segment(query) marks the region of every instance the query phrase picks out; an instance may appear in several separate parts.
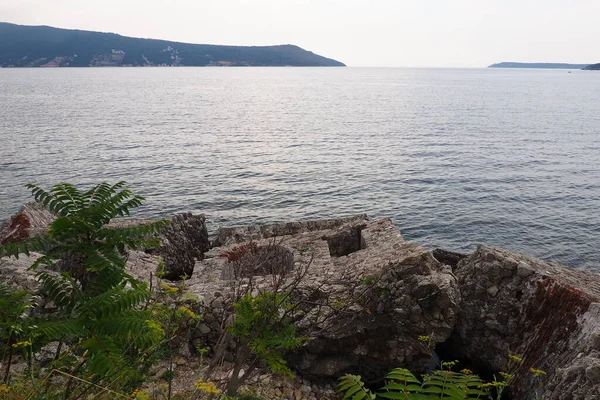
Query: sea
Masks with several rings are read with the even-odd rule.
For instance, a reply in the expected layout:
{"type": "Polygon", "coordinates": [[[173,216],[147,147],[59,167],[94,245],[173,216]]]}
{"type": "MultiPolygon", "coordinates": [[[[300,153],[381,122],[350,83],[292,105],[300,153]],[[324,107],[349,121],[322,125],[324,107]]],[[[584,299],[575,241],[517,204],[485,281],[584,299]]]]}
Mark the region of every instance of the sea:
{"type": "Polygon", "coordinates": [[[430,247],[470,253],[481,242],[576,268],[600,270],[600,73],[591,71],[507,69],[313,68],[86,68],[80,69],[0,69],[0,219],[7,219],[32,197],[24,185],[30,182],[48,189],[55,183],[70,182],[86,188],[101,181],[127,181],[133,191],[146,197],[146,203],[131,216],[144,217],[167,217],[180,212],[205,213],[211,231],[226,226],[337,217],[365,213],[374,218],[392,218],[406,240],[430,247]]]}

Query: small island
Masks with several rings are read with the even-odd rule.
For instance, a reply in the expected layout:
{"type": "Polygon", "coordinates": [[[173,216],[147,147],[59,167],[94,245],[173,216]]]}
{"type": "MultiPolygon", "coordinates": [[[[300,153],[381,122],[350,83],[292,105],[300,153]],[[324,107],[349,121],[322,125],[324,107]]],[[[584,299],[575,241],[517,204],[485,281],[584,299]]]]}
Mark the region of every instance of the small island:
{"type": "Polygon", "coordinates": [[[334,66],[346,66],[341,62],[318,55],[291,44],[268,46],[228,46],[184,43],[152,39],[133,38],[111,33],[63,29],[45,26],[26,26],[0,22],[0,67],[96,67],[147,66],[304,66],[311,67],[334,66]]]}
{"type": "Polygon", "coordinates": [[[583,70],[600,70],[600,63],[595,64],[589,65],[583,68],[583,70]]]}
{"type": "Polygon", "coordinates": [[[558,63],[533,63],[511,62],[500,62],[488,66],[488,68],[517,68],[540,69],[586,69],[590,64],[580,64],[558,63]]]}

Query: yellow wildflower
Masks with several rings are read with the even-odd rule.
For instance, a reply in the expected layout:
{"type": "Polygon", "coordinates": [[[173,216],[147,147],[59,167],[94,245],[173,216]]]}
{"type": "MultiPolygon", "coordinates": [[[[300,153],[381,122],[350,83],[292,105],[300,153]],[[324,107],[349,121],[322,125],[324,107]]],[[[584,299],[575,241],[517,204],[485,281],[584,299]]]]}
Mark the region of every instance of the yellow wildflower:
{"type": "Polygon", "coordinates": [[[539,369],[531,368],[530,367],[530,372],[537,376],[538,377],[548,374],[544,371],[539,369]]]}
{"type": "Polygon", "coordinates": [[[183,317],[187,317],[191,319],[195,319],[198,317],[197,316],[192,310],[185,306],[180,306],[177,310],[178,314],[182,316],[183,317]]]}
{"type": "Polygon", "coordinates": [[[496,381],[492,382],[489,382],[479,385],[478,388],[482,388],[501,387],[506,387],[507,385],[507,383],[503,381],[496,381]]]}
{"type": "Polygon", "coordinates": [[[139,389],[136,389],[131,395],[131,399],[134,400],[151,400],[151,399],[150,395],[146,392],[139,389]]]}
{"type": "Polygon", "coordinates": [[[504,372],[500,371],[502,372],[499,372],[500,376],[506,381],[508,381],[512,378],[512,374],[511,374],[504,372]]]}
{"type": "Polygon", "coordinates": [[[517,363],[521,363],[523,361],[521,357],[511,354],[508,355],[509,359],[509,360],[513,361],[517,363]]]}
{"type": "Polygon", "coordinates": [[[428,344],[430,340],[431,339],[429,335],[422,335],[418,336],[418,341],[424,344],[428,344]]]}
{"type": "Polygon", "coordinates": [[[458,364],[458,360],[453,360],[455,361],[443,362],[441,364],[442,368],[447,368],[451,369],[452,368],[458,364]]]}
{"type": "Polygon", "coordinates": [[[30,341],[21,341],[23,342],[19,342],[12,344],[13,349],[14,348],[24,348],[32,345],[30,341]]]}
{"type": "Polygon", "coordinates": [[[9,390],[11,390],[9,386],[5,384],[1,384],[0,387],[0,393],[7,393],[11,391],[9,390]]]}
{"type": "Polygon", "coordinates": [[[179,289],[176,287],[171,286],[167,284],[161,283],[160,286],[166,294],[175,294],[177,293],[179,289]]]}
{"type": "Polygon", "coordinates": [[[469,369],[465,368],[460,371],[460,372],[466,375],[472,375],[473,373],[473,371],[469,369]]]}
{"type": "Polygon", "coordinates": [[[223,393],[215,386],[214,382],[206,382],[201,379],[198,379],[194,385],[194,386],[198,391],[203,392],[209,394],[213,394],[220,395],[223,393]]]}

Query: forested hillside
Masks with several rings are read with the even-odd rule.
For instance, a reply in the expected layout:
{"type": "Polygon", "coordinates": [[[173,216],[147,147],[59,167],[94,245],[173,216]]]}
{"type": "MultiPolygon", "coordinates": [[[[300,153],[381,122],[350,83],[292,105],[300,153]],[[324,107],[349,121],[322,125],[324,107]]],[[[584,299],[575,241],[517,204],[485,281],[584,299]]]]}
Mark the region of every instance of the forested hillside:
{"type": "Polygon", "coordinates": [[[117,34],[55,28],[44,26],[24,26],[0,22],[0,67],[76,67],[99,66],[287,66],[345,66],[340,62],[320,56],[294,45],[262,46],[226,46],[183,43],[152,39],[144,39],[121,36],[117,34]]]}

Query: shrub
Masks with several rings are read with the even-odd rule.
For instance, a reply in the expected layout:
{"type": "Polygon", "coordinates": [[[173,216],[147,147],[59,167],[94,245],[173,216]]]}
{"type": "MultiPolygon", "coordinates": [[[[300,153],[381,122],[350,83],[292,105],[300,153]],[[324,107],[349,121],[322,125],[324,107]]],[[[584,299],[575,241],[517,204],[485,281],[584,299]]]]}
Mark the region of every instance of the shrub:
{"type": "MultiPolygon", "coordinates": [[[[112,227],[108,225],[112,218],[129,215],[130,210],[141,205],[144,197],[132,194],[123,181],[113,185],[103,182],[86,191],[81,191],[71,184],[57,184],[48,192],[34,185],[28,185],[36,200],[56,215],[46,236],[0,246],[0,256],[17,256],[35,251],[43,253],[30,268],[37,271],[43,292],[56,306],[58,311],[32,318],[27,312],[21,313],[18,327],[1,325],[4,342],[12,347],[16,340],[27,341],[30,354],[50,342],[59,342],[53,371],[68,376],[66,386],[62,388],[65,400],[79,386],[80,396],[104,383],[109,386],[122,386],[140,379],[138,371],[143,364],[144,355],[164,337],[160,325],[153,321],[150,311],[141,308],[149,299],[150,293],[146,285],[125,272],[127,250],[153,247],[159,243],[156,234],[167,222],[163,221],[127,228],[112,227]],[[67,351],[62,348],[65,342],[70,344],[67,351]],[[81,385],[82,380],[89,383],[81,385]]],[[[0,289],[0,304],[10,308],[28,307],[24,295],[0,289]]],[[[4,380],[9,381],[10,368],[6,368],[4,380]]],[[[8,352],[8,366],[12,355],[8,352]]]]}

